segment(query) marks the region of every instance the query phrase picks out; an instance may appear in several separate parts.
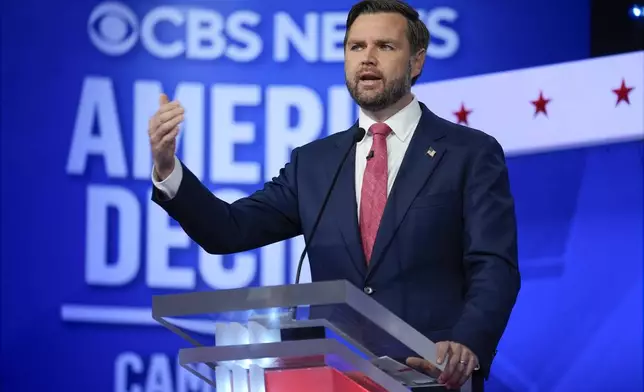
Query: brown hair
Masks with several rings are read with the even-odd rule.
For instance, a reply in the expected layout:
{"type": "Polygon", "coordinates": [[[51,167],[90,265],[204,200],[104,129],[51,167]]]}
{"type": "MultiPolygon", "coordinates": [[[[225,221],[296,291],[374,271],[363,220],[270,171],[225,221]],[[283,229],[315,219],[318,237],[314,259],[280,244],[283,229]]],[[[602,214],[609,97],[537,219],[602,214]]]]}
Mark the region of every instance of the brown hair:
{"type": "MultiPolygon", "coordinates": [[[[429,44],[430,34],[424,22],[420,20],[418,12],[412,7],[403,1],[397,0],[362,0],[353,6],[349,12],[346,23],[346,31],[344,41],[345,48],[346,47],[349,31],[351,26],[359,15],[391,12],[400,14],[407,19],[407,37],[409,42],[412,55],[415,55],[421,49],[426,50],[429,44]]],[[[413,85],[421,74],[411,80],[413,85]]]]}

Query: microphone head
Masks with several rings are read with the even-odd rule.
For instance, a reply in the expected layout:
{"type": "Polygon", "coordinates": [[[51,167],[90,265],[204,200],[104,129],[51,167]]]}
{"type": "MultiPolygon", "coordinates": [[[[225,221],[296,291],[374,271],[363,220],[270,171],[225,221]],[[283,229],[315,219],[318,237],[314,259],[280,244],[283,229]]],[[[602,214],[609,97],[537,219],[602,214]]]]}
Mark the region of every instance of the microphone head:
{"type": "Polygon", "coordinates": [[[354,134],[354,143],[357,143],[362,140],[366,132],[364,128],[358,127],[360,128],[357,128],[354,134]]]}

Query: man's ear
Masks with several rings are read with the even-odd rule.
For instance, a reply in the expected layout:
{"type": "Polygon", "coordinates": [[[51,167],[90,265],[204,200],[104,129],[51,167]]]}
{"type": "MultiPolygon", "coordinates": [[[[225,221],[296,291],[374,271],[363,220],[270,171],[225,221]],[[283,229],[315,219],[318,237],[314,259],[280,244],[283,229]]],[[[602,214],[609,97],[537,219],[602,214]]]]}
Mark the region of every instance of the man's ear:
{"type": "Polygon", "coordinates": [[[419,76],[422,72],[424,65],[426,57],[426,49],[420,49],[416,54],[412,56],[411,63],[411,70],[412,78],[419,76]]]}

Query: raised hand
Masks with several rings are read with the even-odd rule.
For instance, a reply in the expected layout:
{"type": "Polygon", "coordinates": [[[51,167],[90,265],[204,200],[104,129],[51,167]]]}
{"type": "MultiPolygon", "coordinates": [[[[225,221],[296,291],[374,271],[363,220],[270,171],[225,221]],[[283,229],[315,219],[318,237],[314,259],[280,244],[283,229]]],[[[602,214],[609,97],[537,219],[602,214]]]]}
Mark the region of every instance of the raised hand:
{"type": "Polygon", "coordinates": [[[176,148],[176,140],[179,130],[179,125],[184,119],[184,110],[180,103],[176,101],[169,102],[167,95],[161,94],[159,102],[159,109],[149,121],[149,135],[152,154],[156,175],[159,180],[163,180],[171,174],[174,168],[174,159],[176,148]]]}

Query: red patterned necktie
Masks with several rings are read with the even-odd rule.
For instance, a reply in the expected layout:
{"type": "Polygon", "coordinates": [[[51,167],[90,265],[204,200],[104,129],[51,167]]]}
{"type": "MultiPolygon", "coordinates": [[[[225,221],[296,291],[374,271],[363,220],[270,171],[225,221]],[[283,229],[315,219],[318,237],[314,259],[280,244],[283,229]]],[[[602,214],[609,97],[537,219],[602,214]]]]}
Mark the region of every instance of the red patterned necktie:
{"type": "Polygon", "coordinates": [[[387,149],[386,137],[393,131],[386,123],[375,123],[369,129],[373,136],[373,144],[367,163],[362,185],[360,209],[360,229],[363,249],[367,263],[369,264],[379,225],[383,214],[387,199],[388,170],[387,149]]]}

